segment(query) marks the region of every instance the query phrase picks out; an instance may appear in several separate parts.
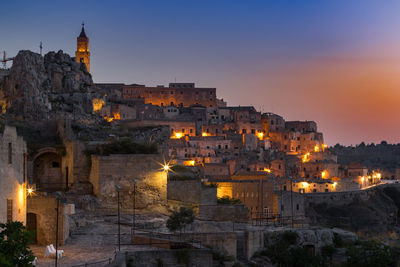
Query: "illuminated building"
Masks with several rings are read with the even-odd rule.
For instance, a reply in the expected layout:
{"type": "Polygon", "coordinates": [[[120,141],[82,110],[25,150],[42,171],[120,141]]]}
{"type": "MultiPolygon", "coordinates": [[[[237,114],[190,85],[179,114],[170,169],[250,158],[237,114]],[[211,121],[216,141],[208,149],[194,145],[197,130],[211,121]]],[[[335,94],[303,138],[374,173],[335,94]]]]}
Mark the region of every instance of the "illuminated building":
{"type": "Polygon", "coordinates": [[[19,221],[25,224],[26,222],[26,198],[27,194],[26,177],[26,154],[27,150],[26,145],[22,137],[17,136],[16,129],[13,127],[5,126],[3,133],[0,133],[0,223],[4,223],[7,221],[19,221]]]}
{"type": "Polygon", "coordinates": [[[76,62],[85,63],[88,72],[90,72],[90,60],[89,43],[89,39],[86,35],[84,27],[84,24],[82,24],[81,34],[77,37],[77,50],[75,53],[75,58],[76,62]]]}

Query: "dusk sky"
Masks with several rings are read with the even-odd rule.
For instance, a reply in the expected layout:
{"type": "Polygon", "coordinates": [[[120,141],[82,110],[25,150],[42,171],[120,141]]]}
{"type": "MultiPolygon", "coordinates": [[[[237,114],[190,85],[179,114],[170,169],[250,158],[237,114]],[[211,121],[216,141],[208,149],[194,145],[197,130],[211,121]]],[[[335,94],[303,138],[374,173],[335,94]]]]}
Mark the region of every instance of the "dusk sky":
{"type": "Polygon", "coordinates": [[[76,1],[6,1],[1,5],[0,28],[0,51],[6,50],[8,56],[15,56],[19,50],[26,49],[39,52],[39,42],[43,42],[45,52],[61,49],[73,56],[83,20],[90,41],[91,71],[95,82],[116,82],[145,84],[150,86],[175,82],[195,82],[198,87],[217,87],[217,97],[224,99],[230,105],[254,105],[259,111],[276,113],[288,120],[315,120],[329,145],[337,144],[377,143],[385,140],[391,143],[400,143],[400,0],[370,0],[256,1],[183,0],[179,1],[83,1],[76,1]]]}

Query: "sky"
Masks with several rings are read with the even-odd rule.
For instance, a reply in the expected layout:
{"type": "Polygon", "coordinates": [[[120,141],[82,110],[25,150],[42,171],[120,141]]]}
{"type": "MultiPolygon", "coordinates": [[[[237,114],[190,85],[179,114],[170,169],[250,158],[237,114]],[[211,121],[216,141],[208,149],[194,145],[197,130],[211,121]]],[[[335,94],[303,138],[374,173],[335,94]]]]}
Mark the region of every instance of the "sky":
{"type": "Polygon", "coordinates": [[[346,145],[386,141],[400,144],[400,1],[396,0],[285,0],[274,1],[262,0],[168,0],[114,1],[92,0],[70,1],[15,1],[2,2],[2,14],[0,18],[0,51],[6,50],[8,56],[14,56],[19,50],[26,49],[38,52],[42,40],[44,53],[61,49],[73,56],[76,49],[76,37],[80,34],[82,20],[90,41],[91,67],[94,83],[110,82],[137,83],[151,86],[179,82],[195,82],[198,87],[217,87],[217,98],[223,98],[230,105],[252,105],[259,111],[276,113],[288,120],[315,120],[318,124],[318,130],[324,133],[325,142],[331,145],[338,143],[346,145]]]}

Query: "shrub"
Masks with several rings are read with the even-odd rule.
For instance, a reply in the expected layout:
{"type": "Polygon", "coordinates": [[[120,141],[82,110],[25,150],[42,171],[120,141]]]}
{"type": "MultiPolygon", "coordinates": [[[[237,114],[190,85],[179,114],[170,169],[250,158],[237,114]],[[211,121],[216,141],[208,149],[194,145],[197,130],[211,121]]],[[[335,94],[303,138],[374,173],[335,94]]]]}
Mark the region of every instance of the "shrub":
{"type": "Polygon", "coordinates": [[[360,241],[359,245],[355,245],[348,248],[346,252],[348,258],[345,266],[360,267],[383,267],[396,266],[396,261],[395,257],[394,252],[391,248],[375,241],[360,241]]]}
{"type": "Polygon", "coordinates": [[[5,224],[0,224],[0,229],[2,229],[0,233],[0,266],[8,267],[17,266],[33,266],[32,262],[35,258],[31,250],[29,249],[28,244],[32,239],[33,236],[32,233],[28,232],[21,222],[9,222],[5,224]]]}
{"type": "Polygon", "coordinates": [[[223,196],[225,197],[218,198],[217,201],[218,204],[226,205],[230,205],[239,204],[241,203],[240,199],[237,199],[231,198],[228,196],[223,196]]]}
{"type": "Polygon", "coordinates": [[[193,223],[194,219],[194,213],[193,209],[189,208],[181,207],[178,212],[176,209],[170,216],[166,223],[166,227],[171,231],[175,231],[180,230],[187,225],[193,223]]]}

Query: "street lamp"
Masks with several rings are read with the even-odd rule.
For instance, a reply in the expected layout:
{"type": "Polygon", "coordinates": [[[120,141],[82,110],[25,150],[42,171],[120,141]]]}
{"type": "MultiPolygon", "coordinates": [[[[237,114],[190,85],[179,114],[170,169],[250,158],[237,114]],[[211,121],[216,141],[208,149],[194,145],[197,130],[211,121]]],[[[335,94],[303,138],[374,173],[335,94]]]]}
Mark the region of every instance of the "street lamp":
{"type": "Polygon", "coordinates": [[[163,168],[164,170],[164,171],[168,172],[170,169],[169,164],[164,164],[163,168]]]}
{"type": "Polygon", "coordinates": [[[56,218],[56,245],[55,243],[56,249],[55,266],[57,267],[58,265],[58,245],[59,225],[59,207],[61,194],[60,192],[56,192],[55,195],[56,195],[56,199],[57,203],[56,210],[57,217],[56,218]]]}
{"type": "Polygon", "coordinates": [[[136,225],[135,224],[136,220],[135,222],[136,212],[135,214],[136,207],[136,186],[137,182],[136,179],[131,179],[131,181],[132,181],[134,185],[133,198],[133,208],[132,223],[132,227],[131,231],[132,237],[132,242],[134,237],[136,225]]]}
{"type": "Polygon", "coordinates": [[[120,193],[121,187],[119,185],[115,185],[115,187],[117,191],[117,200],[118,204],[117,202],[118,210],[118,249],[120,252],[120,193]]]}

